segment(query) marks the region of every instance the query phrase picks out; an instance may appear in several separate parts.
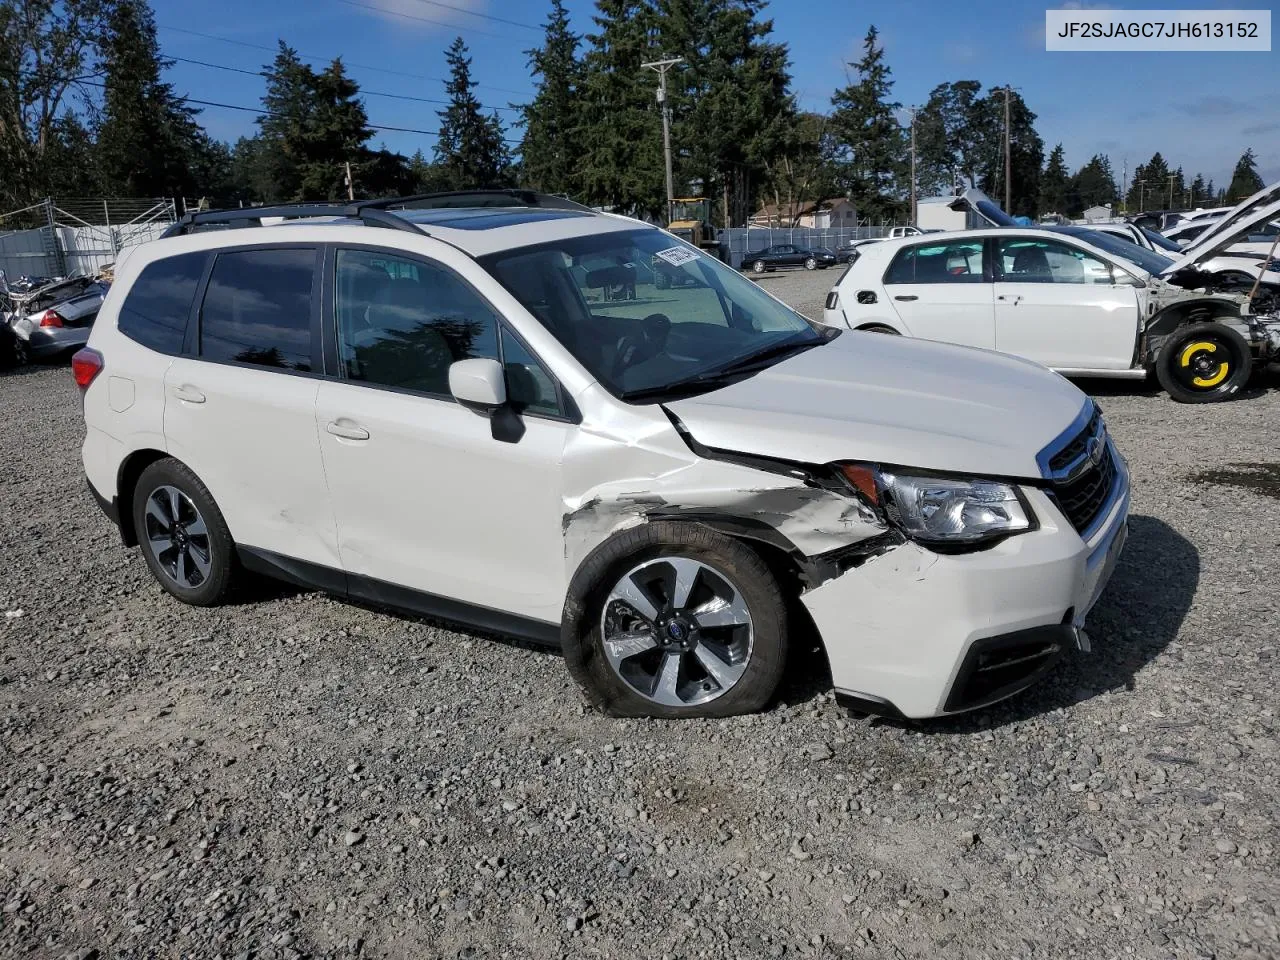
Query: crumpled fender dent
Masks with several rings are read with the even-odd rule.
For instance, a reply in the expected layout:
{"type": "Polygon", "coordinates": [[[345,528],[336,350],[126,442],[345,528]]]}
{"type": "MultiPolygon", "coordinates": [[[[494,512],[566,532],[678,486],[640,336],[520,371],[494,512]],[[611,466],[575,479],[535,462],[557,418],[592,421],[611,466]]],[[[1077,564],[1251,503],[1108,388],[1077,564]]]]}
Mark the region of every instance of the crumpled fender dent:
{"type": "Polygon", "coordinates": [[[806,483],[799,468],[791,475],[699,455],[674,427],[678,427],[659,412],[661,423],[649,413],[651,430],[635,432],[633,423],[625,432],[634,439],[621,450],[611,432],[584,426],[565,450],[566,479],[626,475],[630,479],[566,485],[566,489],[581,489],[581,494],[564,497],[562,519],[566,565],[571,575],[595,548],[620,532],[648,521],[680,519],[705,523],[731,535],[762,540],[793,555],[809,588],[901,543],[872,509],[854,497],[806,483]]]}

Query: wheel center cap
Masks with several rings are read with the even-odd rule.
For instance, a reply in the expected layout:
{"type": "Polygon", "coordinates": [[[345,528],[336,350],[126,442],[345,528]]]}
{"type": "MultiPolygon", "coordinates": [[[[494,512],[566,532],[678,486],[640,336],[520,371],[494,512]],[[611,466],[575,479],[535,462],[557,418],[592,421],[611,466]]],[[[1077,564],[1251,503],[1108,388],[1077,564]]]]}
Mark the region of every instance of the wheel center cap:
{"type": "Polygon", "coordinates": [[[660,623],[657,630],[658,638],[661,645],[668,648],[676,648],[682,650],[690,650],[696,643],[694,625],[683,617],[675,616],[660,623]]]}

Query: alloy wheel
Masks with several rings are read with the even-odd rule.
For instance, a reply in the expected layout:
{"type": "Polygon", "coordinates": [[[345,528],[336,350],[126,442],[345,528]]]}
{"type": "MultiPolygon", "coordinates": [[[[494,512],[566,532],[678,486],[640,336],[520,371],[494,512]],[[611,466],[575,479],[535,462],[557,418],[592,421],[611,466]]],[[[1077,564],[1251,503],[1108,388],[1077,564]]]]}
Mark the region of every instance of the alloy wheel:
{"type": "Polygon", "coordinates": [[[685,557],[663,557],[635,566],[618,580],[604,603],[601,627],[605,655],[614,672],[640,696],[665,707],[690,707],[713,700],[732,689],[744,675],[750,660],[755,635],[751,615],[742,593],[732,581],[705,562],[685,557]]]}
{"type": "Polygon", "coordinates": [[[146,542],[159,567],[181,588],[196,589],[209,578],[213,556],[207,526],[193,500],[175,486],[163,485],[154,490],[147,499],[144,517],[146,542]]]}

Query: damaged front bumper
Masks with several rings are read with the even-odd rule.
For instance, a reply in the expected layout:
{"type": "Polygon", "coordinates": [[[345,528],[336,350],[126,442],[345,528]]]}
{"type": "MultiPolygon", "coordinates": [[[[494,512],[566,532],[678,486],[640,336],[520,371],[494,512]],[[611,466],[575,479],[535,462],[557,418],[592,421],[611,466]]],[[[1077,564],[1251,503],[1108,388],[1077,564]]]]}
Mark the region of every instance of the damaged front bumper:
{"type": "Polygon", "coordinates": [[[974,709],[1012,695],[1038,680],[1072,647],[1089,648],[1082,622],[1110,578],[1124,541],[1129,507],[1128,474],[1121,464],[1117,495],[1107,514],[1086,543],[1069,524],[1045,492],[1037,488],[1022,489],[1041,523],[1037,530],[1009,538],[988,549],[969,554],[941,555],[912,543],[903,544],[803,594],[801,598],[823,639],[838,699],[863,711],[921,719],[974,709]]]}

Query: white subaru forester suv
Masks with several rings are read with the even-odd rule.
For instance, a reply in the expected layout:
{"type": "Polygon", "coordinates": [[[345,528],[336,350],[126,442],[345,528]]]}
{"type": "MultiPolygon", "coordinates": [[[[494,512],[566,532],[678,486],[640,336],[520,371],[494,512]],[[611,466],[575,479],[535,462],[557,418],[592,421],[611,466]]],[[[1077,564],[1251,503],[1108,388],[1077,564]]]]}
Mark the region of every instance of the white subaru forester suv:
{"type": "Polygon", "coordinates": [[[261,572],[346,597],[562,646],[569,669],[596,706],[614,715],[722,716],[758,709],[771,700],[785,667],[789,637],[816,626],[840,700],[860,710],[922,718],[983,706],[1025,688],[1072,648],[1089,646],[1081,624],[1109,576],[1125,537],[1129,476],[1093,403],[1064,379],[1032,363],[989,352],[828,328],[805,319],[723,264],[656,228],[537,194],[485,193],[194,214],[123,259],[87,346],[73,360],[87,427],[82,459],[95,497],[173,597],[204,606],[223,600],[242,571],[261,572]]]}

